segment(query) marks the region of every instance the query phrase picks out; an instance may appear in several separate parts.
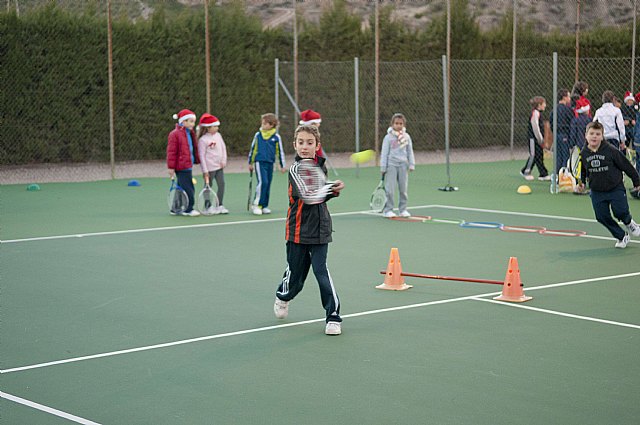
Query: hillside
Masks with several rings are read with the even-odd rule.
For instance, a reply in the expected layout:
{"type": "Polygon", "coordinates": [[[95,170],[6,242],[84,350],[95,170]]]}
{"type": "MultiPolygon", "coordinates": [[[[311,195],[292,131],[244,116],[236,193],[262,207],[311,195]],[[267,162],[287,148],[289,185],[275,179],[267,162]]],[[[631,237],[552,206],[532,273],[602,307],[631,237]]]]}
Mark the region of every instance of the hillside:
{"type": "MultiPolygon", "coordinates": [[[[547,32],[555,30],[565,32],[574,30],[576,18],[576,0],[551,0],[541,1],[517,0],[518,13],[521,19],[533,25],[538,31],[547,32]]],[[[596,26],[616,26],[628,24],[633,20],[633,0],[582,0],[581,5],[581,26],[586,29],[596,26]]],[[[163,5],[167,16],[183,13],[202,7],[203,0],[112,0],[112,9],[115,16],[134,20],[147,19],[158,6],[163,5]]],[[[418,30],[445,11],[445,0],[387,0],[383,4],[394,6],[393,16],[410,28],[418,30]]],[[[291,0],[243,0],[248,14],[259,16],[265,27],[282,27],[290,31],[293,13],[291,0]]],[[[512,4],[512,0],[469,0],[469,5],[481,29],[488,29],[497,24],[512,4]]],[[[318,22],[324,8],[331,6],[331,0],[297,0],[298,13],[308,22],[318,22]]],[[[106,6],[106,0],[53,0],[60,6],[79,13],[93,7],[100,13],[104,13],[106,6]]],[[[373,12],[373,2],[368,0],[346,0],[348,8],[351,12],[361,17],[363,27],[369,26],[369,15],[373,12]]],[[[18,7],[21,13],[50,2],[51,0],[7,0],[7,7],[18,7]]],[[[221,8],[226,4],[242,0],[209,0],[221,8]]]]}

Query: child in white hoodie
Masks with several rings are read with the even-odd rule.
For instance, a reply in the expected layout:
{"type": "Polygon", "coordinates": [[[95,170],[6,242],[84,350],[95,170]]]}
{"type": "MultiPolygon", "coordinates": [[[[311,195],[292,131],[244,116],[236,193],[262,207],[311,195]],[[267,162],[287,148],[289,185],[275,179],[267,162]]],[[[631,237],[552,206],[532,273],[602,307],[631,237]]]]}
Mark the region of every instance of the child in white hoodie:
{"type": "Polygon", "coordinates": [[[223,170],[227,162],[227,153],[226,146],[222,137],[218,130],[221,122],[214,116],[205,112],[201,117],[199,125],[198,142],[198,150],[200,157],[200,163],[206,185],[209,185],[211,181],[215,179],[217,184],[217,195],[219,202],[219,207],[213,209],[210,213],[215,214],[227,214],[230,212],[223,206],[223,200],[225,188],[224,174],[223,170]]]}
{"type": "Polygon", "coordinates": [[[395,113],[391,120],[391,126],[388,128],[387,133],[383,140],[380,164],[382,173],[385,180],[385,188],[387,196],[386,204],[383,209],[383,216],[387,218],[395,217],[397,215],[393,212],[396,188],[399,193],[399,214],[403,217],[409,217],[410,213],[407,211],[408,189],[408,172],[415,170],[415,161],[411,138],[406,131],[406,119],[403,114],[395,113]]]}

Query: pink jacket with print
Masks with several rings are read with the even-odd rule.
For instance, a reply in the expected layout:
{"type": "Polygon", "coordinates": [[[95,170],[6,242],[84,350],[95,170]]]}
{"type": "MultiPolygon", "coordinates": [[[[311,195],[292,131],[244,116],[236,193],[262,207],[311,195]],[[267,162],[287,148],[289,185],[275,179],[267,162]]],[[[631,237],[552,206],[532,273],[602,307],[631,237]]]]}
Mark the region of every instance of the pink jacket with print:
{"type": "Polygon", "coordinates": [[[227,162],[227,152],[225,143],[220,133],[218,132],[214,134],[206,133],[198,140],[198,149],[200,156],[200,165],[203,173],[206,173],[218,170],[225,167],[227,162]]]}

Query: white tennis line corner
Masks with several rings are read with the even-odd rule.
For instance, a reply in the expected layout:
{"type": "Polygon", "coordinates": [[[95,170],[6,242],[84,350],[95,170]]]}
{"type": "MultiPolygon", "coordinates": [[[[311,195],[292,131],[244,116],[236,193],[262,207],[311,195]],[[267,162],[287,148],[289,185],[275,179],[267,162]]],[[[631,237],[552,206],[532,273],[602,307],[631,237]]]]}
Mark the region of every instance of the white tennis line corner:
{"type": "MultiPolygon", "coordinates": [[[[172,230],[191,229],[200,228],[217,227],[246,224],[254,224],[280,222],[286,221],[286,217],[276,217],[278,218],[260,219],[246,220],[211,223],[206,223],[186,225],[146,228],[84,233],[59,235],[16,239],[0,240],[0,244],[5,244],[25,242],[65,239],[101,236],[151,232],[172,230]]],[[[363,211],[356,211],[337,213],[332,213],[331,217],[358,215],[372,213],[368,210],[363,211]]],[[[433,205],[418,206],[412,208],[429,208],[433,205]]]]}
{"type": "MultiPolygon", "coordinates": [[[[36,241],[54,240],[113,235],[187,229],[229,226],[233,225],[266,223],[281,222],[286,220],[285,216],[276,218],[245,220],[216,223],[206,223],[186,225],[121,230],[60,235],[26,238],[18,239],[0,240],[0,244],[5,244],[36,241]]],[[[593,219],[532,213],[463,207],[435,204],[429,205],[414,206],[407,208],[412,210],[417,209],[437,208],[480,212],[531,217],[556,219],[563,220],[596,223],[597,221],[593,219]]],[[[335,217],[357,215],[367,215],[380,216],[380,213],[376,213],[369,210],[356,211],[337,213],[331,215],[335,217]]],[[[590,235],[582,235],[578,237],[586,238],[615,241],[615,238],[602,236],[590,235]]],[[[630,240],[631,243],[640,244],[639,240],[630,240]]]]}
{"type": "Polygon", "coordinates": [[[85,425],[101,425],[98,423],[54,408],[53,408],[28,400],[20,397],[0,391],[0,398],[2,398],[28,407],[42,411],[46,413],[60,417],[68,420],[74,422],[85,425]]]}
{"type": "MultiPolygon", "coordinates": [[[[58,360],[0,370],[0,374],[12,373],[64,364],[133,353],[188,344],[198,342],[223,338],[299,326],[313,323],[324,322],[324,318],[302,321],[230,332],[199,337],[140,347],[58,360]]],[[[344,315],[343,318],[352,318],[397,311],[450,303],[467,300],[473,300],[478,298],[499,295],[500,291],[427,302],[406,305],[360,312],[344,315]]],[[[640,272],[630,273],[569,281],[527,288],[527,291],[581,284],[585,283],[626,278],[640,276],[640,272]]]]}
{"type": "Polygon", "coordinates": [[[571,318],[595,322],[629,328],[640,329],[640,325],[614,321],[592,317],[579,315],[535,307],[519,304],[503,302],[491,299],[474,297],[472,300],[477,301],[481,301],[489,303],[504,305],[510,307],[518,308],[554,315],[571,318]]]}

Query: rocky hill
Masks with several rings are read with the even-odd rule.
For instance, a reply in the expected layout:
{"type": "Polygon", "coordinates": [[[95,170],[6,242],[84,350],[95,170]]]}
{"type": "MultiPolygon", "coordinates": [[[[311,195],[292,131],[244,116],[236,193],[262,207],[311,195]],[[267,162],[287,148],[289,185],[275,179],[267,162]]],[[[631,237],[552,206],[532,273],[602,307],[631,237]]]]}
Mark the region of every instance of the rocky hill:
{"type": "MultiPolygon", "coordinates": [[[[331,6],[332,0],[210,0],[210,3],[222,7],[232,2],[240,2],[245,5],[247,13],[258,15],[265,27],[282,27],[288,30],[292,29],[293,3],[297,4],[298,12],[308,22],[317,22],[324,9],[331,6]]],[[[572,32],[575,27],[577,12],[577,0],[516,0],[518,16],[524,21],[532,24],[537,30],[545,32],[551,31],[572,32]]],[[[617,26],[629,24],[633,19],[633,0],[580,0],[581,27],[587,29],[596,26],[617,26]]],[[[132,20],[147,19],[159,5],[163,5],[167,14],[178,13],[201,8],[205,0],[112,0],[112,9],[115,16],[125,16],[132,20]]],[[[446,6],[445,0],[383,0],[383,5],[392,5],[394,9],[393,16],[412,29],[420,29],[436,17],[444,13],[446,6]]],[[[497,24],[512,5],[513,0],[468,0],[470,8],[481,28],[488,29],[497,24]]],[[[93,5],[100,13],[104,13],[106,0],[6,0],[7,8],[18,8],[23,12],[53,1],[62,7],[80,12],[93,5]]],[[[363,26],[367,28],[374,6],[373,0],[346,0],[347,7],[353,13],[361,17],[363,26]]]]}

